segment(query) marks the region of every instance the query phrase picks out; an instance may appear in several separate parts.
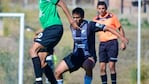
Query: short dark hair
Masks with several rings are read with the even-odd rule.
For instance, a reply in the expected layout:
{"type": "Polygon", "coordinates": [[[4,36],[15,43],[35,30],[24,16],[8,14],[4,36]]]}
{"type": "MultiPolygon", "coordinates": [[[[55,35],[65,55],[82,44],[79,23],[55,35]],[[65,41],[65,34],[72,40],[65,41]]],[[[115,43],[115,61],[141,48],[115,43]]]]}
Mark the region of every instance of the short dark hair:
{"type": "Polygon", "coordinates": [[[105,2],[103,1],[98,1],[97,6],[102,5],[104,5],[106,10],[107,10],[107,6],[105,2]]]}
{"type": "Polygon", "coordinates": [[[82,17],[80,18],[84,18],[84,10],[82,8],[78,7],[76,7],[76,8],[72,10],[72,14],[78,14],[82,17]]]}

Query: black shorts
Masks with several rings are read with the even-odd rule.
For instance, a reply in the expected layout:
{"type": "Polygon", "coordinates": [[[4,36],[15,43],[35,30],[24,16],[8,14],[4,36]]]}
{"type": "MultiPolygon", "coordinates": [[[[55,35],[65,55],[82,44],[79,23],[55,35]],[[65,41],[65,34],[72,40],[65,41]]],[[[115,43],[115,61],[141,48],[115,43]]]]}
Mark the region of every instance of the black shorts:
{"type": "Polygon", "coordinates": [[[60,40],[62,36],[63,32],[63,28],[62,25],[52,25],[54,26],[50,26],[44,30],[44,31],[39,34],[37,38],[35,38],[35,42],[37,42],[41,44],[42,46],[47,47],[51,49],[53,49],[60,40]]]}
{"type": "Polygon", "coordinates": [[[111,40],[106,42],[101,42],[99,46],[99,62],[103,62],[108,63],[109,61],[116,62],[118,58],[117,59],[118,55],[118,43],[117,39],[113,39],[115,40],[111,40]]]}
{"type": "Polygon", "coordinates": [[[54,51],[55,50],[47,47],[45,47],[41,49],[37,52],[48,52],[49,55],[53,54],[54,51]]]}
{"type": "MultiPolygon", "coordinates": [[[[70,72],[71,72],[78,70],[81,66],[82,68],[82,65],[86,59],[88,59],[89,56],[84,56],[83,52],[78,52],[80,53],[75,54],[77,53],[71,53],[63,59],[66,63],[68,67],[70,72]]],[[[95,58],[94,59],[95,61],[95,58]]]]}

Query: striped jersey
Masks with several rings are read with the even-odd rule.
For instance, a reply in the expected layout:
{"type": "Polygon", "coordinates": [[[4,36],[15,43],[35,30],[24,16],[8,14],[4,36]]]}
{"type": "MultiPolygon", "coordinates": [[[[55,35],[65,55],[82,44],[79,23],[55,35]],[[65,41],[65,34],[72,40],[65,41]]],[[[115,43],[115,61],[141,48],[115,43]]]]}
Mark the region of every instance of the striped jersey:
{"type": "Polygon", "coordinates": [[[78,49],[82,49],[85,56],[91,56],[96,57],[95,44],[95,32],[99,31],[103,31],[105,27],[105,25],[96,23],[94,22],[90,22],[86,20],[85,20],[81,23],[80,28],[82,29],[75,30],[77,29],[72,29],[74,28],[70,27],[72,32],[72,36],[74,41],[74,44],[73,53],[76,53],[78,49]]]}

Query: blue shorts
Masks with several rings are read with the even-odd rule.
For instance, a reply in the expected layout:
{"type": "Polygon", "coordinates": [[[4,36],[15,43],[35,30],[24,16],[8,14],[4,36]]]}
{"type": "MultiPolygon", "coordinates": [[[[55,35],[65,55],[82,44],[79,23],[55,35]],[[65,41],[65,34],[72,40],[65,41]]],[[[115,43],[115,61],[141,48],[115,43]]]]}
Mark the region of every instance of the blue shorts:
{"type": "MultiPolygon", "coordinates": [[[[63,59],[66,63],[68,67],[70,72],[71,72],[78,70],[81,66],[82,68],[82,65],[86,59],[88,59],[89,56],[84,56],[83,51],[78,50],[78,51],[77,55],[76,53],[71,53],[63,59]]],[[[95,58],[94,59],[95,61],[95,58]]]]}
{"type": "Polygon", "coordinates": [[[44,31],[39,34],[37,38],[36,37],[34,41],[40,43],[42,46],[50,48],[52,50],[57,44],[60,40],[63,34],[63,26],[61,25],[52,25],[54,26],[50,26],[44,30],[44,31]]]}
{"type": "Polygon", "coordinates": [[[108,63],[109,61],[116,62],[117,62],[118,52],[119,51],[118,47],[118,43],[117,39],[113,39],[115,40],[111,40],[106,42],[101,42],[99,46],[99,62],[103,62],[108,63]]]}

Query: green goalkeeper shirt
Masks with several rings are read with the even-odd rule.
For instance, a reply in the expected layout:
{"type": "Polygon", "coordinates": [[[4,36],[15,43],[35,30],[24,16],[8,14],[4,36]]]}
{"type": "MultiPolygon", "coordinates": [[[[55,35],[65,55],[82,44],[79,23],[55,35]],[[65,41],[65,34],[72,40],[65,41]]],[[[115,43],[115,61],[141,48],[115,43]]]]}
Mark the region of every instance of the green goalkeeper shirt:
{"type": "Polygon", "coordinates": [[[43,29],[44,29],[50,26],[55,25],[62,25],[62,23],[59,15],[57,9],[57,3],[60,1],[58,0],[39,0],[39,19],[43,29]]]}

